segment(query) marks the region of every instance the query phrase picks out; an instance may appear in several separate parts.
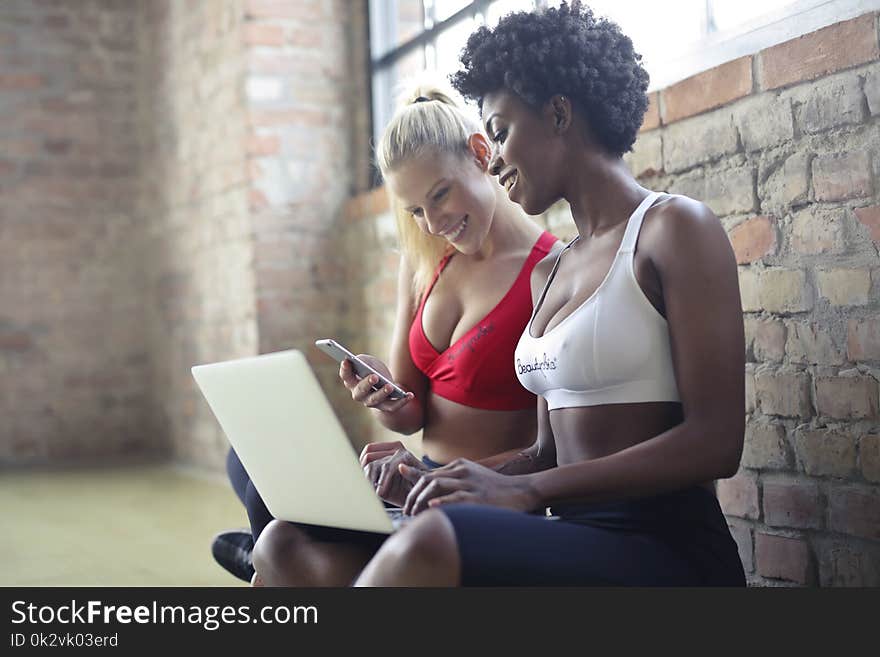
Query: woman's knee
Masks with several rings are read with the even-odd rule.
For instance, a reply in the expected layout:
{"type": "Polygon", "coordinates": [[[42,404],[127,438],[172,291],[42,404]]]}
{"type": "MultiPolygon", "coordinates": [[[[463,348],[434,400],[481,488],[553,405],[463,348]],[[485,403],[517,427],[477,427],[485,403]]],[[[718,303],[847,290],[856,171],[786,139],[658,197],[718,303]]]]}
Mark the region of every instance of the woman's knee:
{"type": "Polygon", "coordinates": [[[403,559],[439,563],[458,563],[458,551],[454,528],[447,516],[440,510],[429,510],[420,514],[414,519],[401,531],[393,535],[386,545],[403,559]]]}
{"type": "Polygon", "coordinates": [[[288,562],[304,542],[308,539],[304,532],[286,521],[276,520],[271,521],[263,530],[255,544],[252,558],[255,570],[266,578],[265,576],[284,571],[288,562]]]}
{"type": "Polygon", "coordinates": [[[376,556],[364,570],[357,582],[356,586],[453,586],[460,583],[460,560],[454,527],[446,515],[436,509],[422,513],[416,518],[386,541],[376,556]]]}

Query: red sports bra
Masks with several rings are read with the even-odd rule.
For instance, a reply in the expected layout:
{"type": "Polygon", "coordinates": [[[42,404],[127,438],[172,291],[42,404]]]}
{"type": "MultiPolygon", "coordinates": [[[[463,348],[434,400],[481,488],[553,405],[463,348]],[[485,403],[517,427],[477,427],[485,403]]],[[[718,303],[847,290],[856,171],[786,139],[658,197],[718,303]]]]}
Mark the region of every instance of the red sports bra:
{"type": "Polygon", "coordinates": [[[523,388],[517,379],[514,366],[514,349],[531,315],[532,307],[530,277],[534,266],[549,253],[557,238],[546,230],[536,242],[511,288],[492,310],[465,334],[441,353],[436,350],[425,335],[422,320],[424,305],[438,278],[452,255],[445,256],[439,264],[432,281],[423,295],[409,332],[409,347],[412,361],[429,379],[433,392],[442,397],[471,407],[492,410],[521,410],[535,405],[535,395],[523,388]]]}

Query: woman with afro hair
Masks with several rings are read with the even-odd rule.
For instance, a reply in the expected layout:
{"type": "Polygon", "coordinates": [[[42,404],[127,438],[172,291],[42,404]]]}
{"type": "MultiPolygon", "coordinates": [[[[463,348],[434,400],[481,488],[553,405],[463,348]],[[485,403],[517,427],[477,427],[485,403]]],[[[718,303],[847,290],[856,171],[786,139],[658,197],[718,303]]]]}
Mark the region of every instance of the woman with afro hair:
{"type": "Polygon", "coordinates": [[[646,109],[648,77],[631,42],[616,25],[574,2],[555,8],[506,15],[493,30],[482,26],[469,38],[452,84],[466,97],[476,100],[494,151],[488,167],[511,198],[529,214],[540,214],[561,198],[569,203],[578,234],[563,250],[544,259],[532,272],[533,314],[518,343],[513,363],[521,384],[538,395],[538,441],[519,456],[519,474],[506,475],[463,459],[431,471],[398,466],[414,485],[403,508],[417,517],[386,541],[360,575],[357,585],[602,585],[741,586],[746,583],[738,552],[715,495],[715,480],[733,476],[738,468],[744,436],[744,335],[735,257],[722,224],[706,206],[691,198],[646,190],[632,177],[621,157],[634,143],[646,109]]]}

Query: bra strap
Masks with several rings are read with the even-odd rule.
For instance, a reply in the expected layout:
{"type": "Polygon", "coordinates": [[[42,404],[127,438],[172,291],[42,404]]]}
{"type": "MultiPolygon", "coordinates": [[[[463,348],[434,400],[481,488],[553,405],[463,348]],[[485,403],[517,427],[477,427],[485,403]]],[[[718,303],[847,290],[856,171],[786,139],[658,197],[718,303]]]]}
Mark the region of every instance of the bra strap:
{"type": "Polygon", "coordinates": [[[663,195],[661,192],[651,192],[646,196],[633,213],[628,221],[627,227],[620,247],[618,253],[630,253],[634,252],[645,213],[655,203],[657,199],[663,195]]]}
{"type": "Polygon", "coordinates": [[[527,330],[530,330],[531,323],[542,304],[549,287],[553,280],[557,271],[563,253],[569,249],[579,239],[580,235],[576,235],[558,254],[553,267],[546,281],[539,297],[534,307],[529,324],[527,326],[527,330]]]}

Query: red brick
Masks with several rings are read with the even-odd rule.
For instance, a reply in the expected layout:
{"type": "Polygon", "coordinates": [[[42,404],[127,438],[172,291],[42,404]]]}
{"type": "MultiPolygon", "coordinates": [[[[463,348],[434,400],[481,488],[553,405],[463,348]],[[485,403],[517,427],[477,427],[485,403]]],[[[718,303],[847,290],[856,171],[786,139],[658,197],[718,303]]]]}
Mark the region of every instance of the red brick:
{"type": "Polygon", "coordinates": [[[760,303],[763,309],[772,312],[785,313],[806,311],[812,308],[814,303],[813,293],[810,284],[807,279],[805,270],[793,270],[777,267],[769,267],[760,271],[759,276],[760,289],[759,293],[760,303]]]}
{"type": "Polygon", "coordinates": [[[788,468],[791,460],[783,426],[776,424],[759,423],[751,420],[746,428],[742,461],[742,466],[762,470],[776,470],[788,468]]]}
{"type": "Polygon", "coordinates": [[[17,139],[13,140],[3,140],[0,144],[0,151],[6,157],[20,159],[28,159],[37,157],[41,152],[41,147],[38,142],[27,139],[17,139]]]}
{"type": "Polygon", "coordinates": [[[741,471],[732,478],[719,480],[717,486],[718,499],[724,513],[729,515],[753,519],[758,519],[758,494],[757,481],[753,476],[746,474],[741,471]]]}
{"type": "Polygon", "coordinates": [[[880,206],[871,206],[862,208],[856,208],[854,212],[859,222],[864,225],[868,229],[871,239],[876,243],[880,244],[880,206]]]}
{"type": "Polygon", "coordinates": [[[876,483],[880,483],[880,434],[874,433],[862,437],[859,444],[859,462],[863,478],[867,480],[876,483]]]}
{"type": "Polygon", "coordinates": [[[17,331],[0,331],[0,350],[5,351],[14,351],[19,352],[28,350],[33,346],[33,342],[32,338],[28,333],[17,331]]]}
{"type": "Polygon", "coordinates": [[[22,74],[6,73],[0,75],[0,90],[28,90],[40,88],[44,85],[44,80],[41,75],[31,74],[22,74]]]}
{"type": "Polygon", "coordinates": [[[880,55],[877,43],[874,13],[869,13],[857,18],[830,26],[764,50],[758,56],[759,80],[762,89],[772,89],[805,80],[810,80],[840,70],[877,59],[880,55]]]}
{"type": "Polygon", "coordinates": [[[720,65],[675,84],[661,92],[664,104],[663,121],[667,124],[729,103],[734,100],[750,94],[752,90],[752,57],[746,56],[720,65]]]}
{"type": "Polygon", "coordinates": [[[247,141],[246,150],[248,155],[258,156],[277,155],[280,151],[280,138],[276,135],[271,135],[263,136],[252,134],[247,141]]]}
{"type": "Polygon", "coordinates": [[[847,354],[850,361],[880,360],[880,319],[873,318],[853,319],[848,320],[847,345],[847,354]]]}
{"type": "Polygon", "coordinates": [[[363,199],[364,194],[360,194],[354,196],[346,201],[342,214],[346,221],[354,221],[358,219],[363,219],[365,215],[363,199]]]}
{"type": "Polygon", "coordinates": [[[291,76],[299,76],[307,78],[312,78],[323,63],[315,53],[285,54],[266,54],[259,52],[251,52],[247,61],[247,68],[249,73],[265,75],[291,76]]]}
{"type": "Polygon", "coordinates": [[[251,122],[253,126],[261,127],[278,125],[319,127],[329,125],[330,121],[328,114],[324,111],[304,109],[282,109],[280,110],[255,110],[251,112],[251,122]]]}
{"type": "Polygon", "coordinates": [[[858,375],[839,377],[816,377],[816,402],[819,415],[846,420],[871,419],[878,417],[878,382],[871,376],[858,375]]]}
{"type": "Polygon", "coordinates": [[[270,241],[258,240],[254,244],[254,261],[256,267],[261,268],[276,266],[286,266],[291,262],[294,256],[294,249],[290,242],[277,240],[270,241]]]}
{"type": "Polygon", "coordinates": [[[821,586],[826,587],[880,587],[880,547],[866,545],[862,542],[845,541],[825,544],[820,556],[821,586]]]}
{"type": "Polygon", "coordinates": [[[815,134],[838,127],[849,125],[857,125],[863,122],[863,107],[865,99],[858,76],[853,72],[844,77],[838,76],[817,81],[805,86],[805,95],[798,98],[804,103],[795,109],[802,134],[815,134]]]}
{"type": "Polygon", "coordinates": [[[748,364],[746,365],[745,380],[745,389],[746,411],[748,413],[752,413],[755,411],[757,402],[756,393],[755,374],[752,369],[753,365],[748,364]]]}
{"type": "Polygon", "coordinates": [[[808,255],[831,254],[840,254],[846,251],[846,243],[844,235],[844,226],[846,222],[846,214],[844,209],[838,209],[828,210],[811,206],[792,214],[789,232],[791,246],[797,253],[808,255]]]}
{"type": "Polygon", "coordinates": [[[786,334],[786,329],[782,321],[770,319],[755,319],[748,317],[745,320],[746,337],[751,341],[753,354],[757,361],[781,361],[785,354],[786,334]]]}
{"type": "Polygon", "coordinates": [[[787,417],[810,417],[812,413],[812,407],[810,399],[810,376],[807,372],[771,371],[756,372],[755,381],[758,404],[763,412],[768,415],[775,415],[787,417]]]}
{"type": "Polygon", "coordinates": [[[873,540],[880,540],[880,494],[875,490],[847,488],[831,490],[829,497],[829,529],[846,534],[873,540]]]}
{"type": "Polygon", "coordinates": [[[293,28],[288,31],[287,42],[293,46],[303,48],[317,48],[324,46],[324,37],[321,30],[313,28],[300,29],[293,28]]]}
{"type": "Polygon", "coordinates": [[[47,152],[53,155],[62,155],[66,154],[70,151],[70,147],[73,141],[69,139],[49,139],[44,142],[44,147],[47,152]]]}
{"type": "Polygon", "coordinates": [[[755,536],[755,558],[758,573],[764,577],[775,579],[782,579],[808,585],[812,578],[812,571],[809,548],[806,542],[802,539],[779,536],[758,532],[755,536]]]}
{"type": "Polygon", "coordinates": [[[851,198],[872,196],[871,171],[870,158],[866,152],[850,153],[818,156],[813,162],[813,183],[816,200],[825,201],[845,200],[851,198]]]}
{"type": "Polygon", "coordinates": [[[249,192],[249,208],[256,211],[267,209],[270,204],[267,197],[261,191],[252,188],[249,192]]]}
{"type": "Polygon", "coordinates": [[[59,15],[51,15],[46,17],[43,21],[45,25],[51,29],[61,29],[65,28],[69,26],[69,20],[67,16],[59,15]]]}
{"type": "Polygon", "coordinates": [[[285,40],[283,27],[279,25],[253,22],[247,22],[244,27],[244,40],[247,45],[278,46],[282,46],[285,40]]]}
{"type": "Polygon", "coordinates": [[[767,216],[759,216],[748,220],[734,227],[728,234],[735,253],[738,264],[748,264],[776,252],[777,243],[775,221],[767,216]]]}
{"type": "Polygon", "coordinates": [[[816,485],[803,483],[777,483],[765,482],[763,486],[763,508],[764,522],[769,526],[788,527],[810,529],[821,529],[823,513],[819,491],[816,485]]]}
{"type": "Polygon", "coordinates": [[[384,188],[377,188],[366,193],[366,208],[368,213],[372,216],[378,215],[388,211],[390,207],[388,193],[384,188]]]}
{"type": "Polygon", "coordinates": [[[648,94],[649,102],[640,131],[645,131],[657,128],[661,125],[659,106],[659,92],[648,94]]]}
{"type": "Polygon", "coordinates": [[[346,204],[344,211],[344,216],[347,221],[372,218],[389,210],[390,204],[387,193],[384,187],[379,187],[367,192],[362,193],[350,199],[346,204]]]}
{"type": "Polygon", "coordinates": [[[273,19],[277,18],[296,19],[307,22],[323,18],[323,9],[319,0],[246,0],[245,7],[246,15],[257,18],[273,19]]]}
{"type": "Polygon", "coordinates": [[[870,303],[871,273],[869,269],[847,269],[819,269],[815,271],[817,295],[827,299],[832,306],[864,306],[870,303]]]}
{"type": "Polygon", "coordinates": [[[795,437],[796,450],[799,460],[807,474],[821,476],[847,477],[852,475],[856,467],[857,440],[855,436],[838,430],[821,429],[821,430],[804,430],[797,433],[795,437]]]}
{"type": "Polygon", "coordinates": [[[844,356],[836,345],[829,330],[825,327],[813,323],[791,322],[787,328],[786,352],[791,362],[809,364],[832,365],[841,365],[844,361],[844,356]]]}

